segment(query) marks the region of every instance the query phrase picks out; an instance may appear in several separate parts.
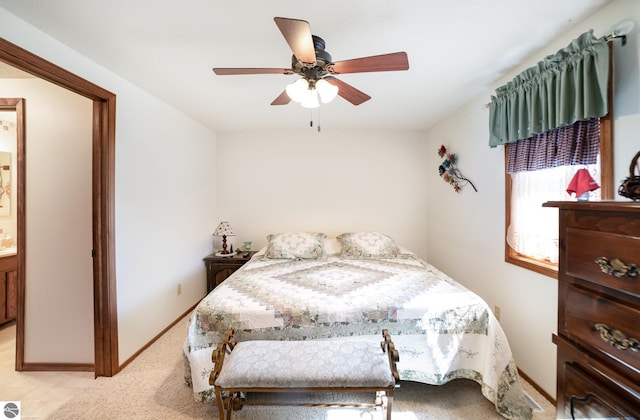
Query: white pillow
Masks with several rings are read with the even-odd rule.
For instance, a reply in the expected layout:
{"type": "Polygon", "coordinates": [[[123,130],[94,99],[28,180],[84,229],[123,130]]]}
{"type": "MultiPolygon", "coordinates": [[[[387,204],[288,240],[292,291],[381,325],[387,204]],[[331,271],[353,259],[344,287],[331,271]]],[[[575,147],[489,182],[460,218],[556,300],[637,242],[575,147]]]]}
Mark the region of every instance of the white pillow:
{"type": "Polygon", "coordinates": [[[398,257],[400,251],[394,240],[388,236],[384,234],[376,232],[353,232],[351,233],[343,233],[337,237],[342,246],[341,253],[341,258],[393,258],[398,257]]]}
{"type": "Polygon", "coordinates": [[[265,255],[267,258],[278,259],[315,259],[323,257],[323,247],[326,236],[324,233],[308,232],[288,232],[286,233],[271,234],[267,236],[268,243],[265,255]]]}

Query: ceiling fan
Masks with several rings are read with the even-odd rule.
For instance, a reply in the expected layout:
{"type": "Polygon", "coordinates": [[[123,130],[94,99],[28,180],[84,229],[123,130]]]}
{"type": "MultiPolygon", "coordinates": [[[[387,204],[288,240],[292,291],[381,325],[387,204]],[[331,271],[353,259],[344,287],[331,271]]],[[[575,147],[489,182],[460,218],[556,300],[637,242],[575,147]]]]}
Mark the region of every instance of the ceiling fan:
{"type": "Polygon", "coordinates": [[[319,100],[325,103],[331,101],[337,94],[354,105],[359,105],[372,98],[369,95],[338,79],[334,75],[353,73],[408,70],[409,66],[406,52],[399,52],[333,62],[331,56],[325,49],[325,43],[323,39],[311,34],[310,26],[307,21],[288,18],[277,17],[273,18],[293,53],[291,68],[213,68],[215,75],[283,74],[288,75],[295,74],[303,76],[290,85],[270,105],[286,105],[292,100],[300,102],[303,107],[312,108],[319,106],[319,100]]]}

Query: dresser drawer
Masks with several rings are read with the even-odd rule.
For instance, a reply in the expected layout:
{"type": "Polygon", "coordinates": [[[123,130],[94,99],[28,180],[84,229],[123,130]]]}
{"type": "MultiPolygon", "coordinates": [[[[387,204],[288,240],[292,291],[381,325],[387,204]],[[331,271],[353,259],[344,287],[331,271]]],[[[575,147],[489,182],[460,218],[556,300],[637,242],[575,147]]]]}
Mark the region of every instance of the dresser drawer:
{"type": "Polygon", "coordinates": [[[584,229],[566,228],[566,257],[565,274],[616,289],[640,298],[640,276],[627,275],[619,277],[603,272],[600,265],[595,261],[599,258],[604,257],[610,260],[618,259],[628,266],[633,265],[640,268],[640,238],[631,236],[584,229]]]}
{"type": "Polygon", "coordinates": [[[590,419],[629,419],[636,418],[637,410],[623,396],[627,394],[596,373],[575,363],[565,363],[564,368],[564,385],[563,394],[564,407],[559,407],[559,414],[564,409],[564,416],[559,418],[590,419]]]}
{"type": "Polygon", "coordinates": [[[640,310],[606,298],[606,297],[575,286],[568,286],[565,307],[565,334],[574,338],[607,354],[631,368],[636,374],[640,373],[640,326],[640,310]]]}

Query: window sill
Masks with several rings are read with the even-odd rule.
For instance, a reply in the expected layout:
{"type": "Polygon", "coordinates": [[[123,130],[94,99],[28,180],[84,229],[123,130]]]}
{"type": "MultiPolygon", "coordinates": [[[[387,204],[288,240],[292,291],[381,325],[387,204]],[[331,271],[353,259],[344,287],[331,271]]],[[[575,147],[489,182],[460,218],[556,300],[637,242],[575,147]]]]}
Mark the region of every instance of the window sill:
{"type": "Polygon", "coordinates": [[[516,253],[513,250],[509,249],[505,258],[505,262],[513,264],[549,277],[557,279],[558,277],[558,265],[551,263],[548,261],[539,260],[516,253]]]}

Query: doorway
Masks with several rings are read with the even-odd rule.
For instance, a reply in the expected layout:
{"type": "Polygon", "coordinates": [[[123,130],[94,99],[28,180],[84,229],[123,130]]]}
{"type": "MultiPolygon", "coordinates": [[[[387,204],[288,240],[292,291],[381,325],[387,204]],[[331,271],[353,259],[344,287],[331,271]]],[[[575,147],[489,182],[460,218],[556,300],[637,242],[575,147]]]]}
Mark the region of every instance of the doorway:
{"type": "MultiPolygon", "coordinates": [[[[93,104],[92,121],[92,169],[93,291],[95,376],[112,376],[119,371],[117,328],[117,312],[115,278],[114,203],[115,133],[115,95],[3,39],[0,39],[0,60],[18,69],[90,99],[93,104]]],[[[43,370],[47,367],[40,365],[34,366],[24,362],[25,326],[25,253],[18,250],[18,260],[16,338],[16,370],[43,370]]],[[[19,241],[18,246],[24,247],[24,241],[19,241]]],[[[17,233],[20,237],[20,225],[17,233]]],[[[24,117],[22,121],[24,131],[24,117]]]]}
{"type": "Polygon", "coordinates": [[[14,324],[17,316],[17,282],[18,252],[17,239],[19,235],[18,229],[21,224],[21,215],[17,204],[22,202],[24,187],[23,176],[18,177],[19,171],[22,167],[18,163],[24,157],[24,139],[23,118],[24,100],[19,98],[0,98],[0,123],[1,127],[0,136],[0,266],[0,324],[7,325],[14,324]]]}

